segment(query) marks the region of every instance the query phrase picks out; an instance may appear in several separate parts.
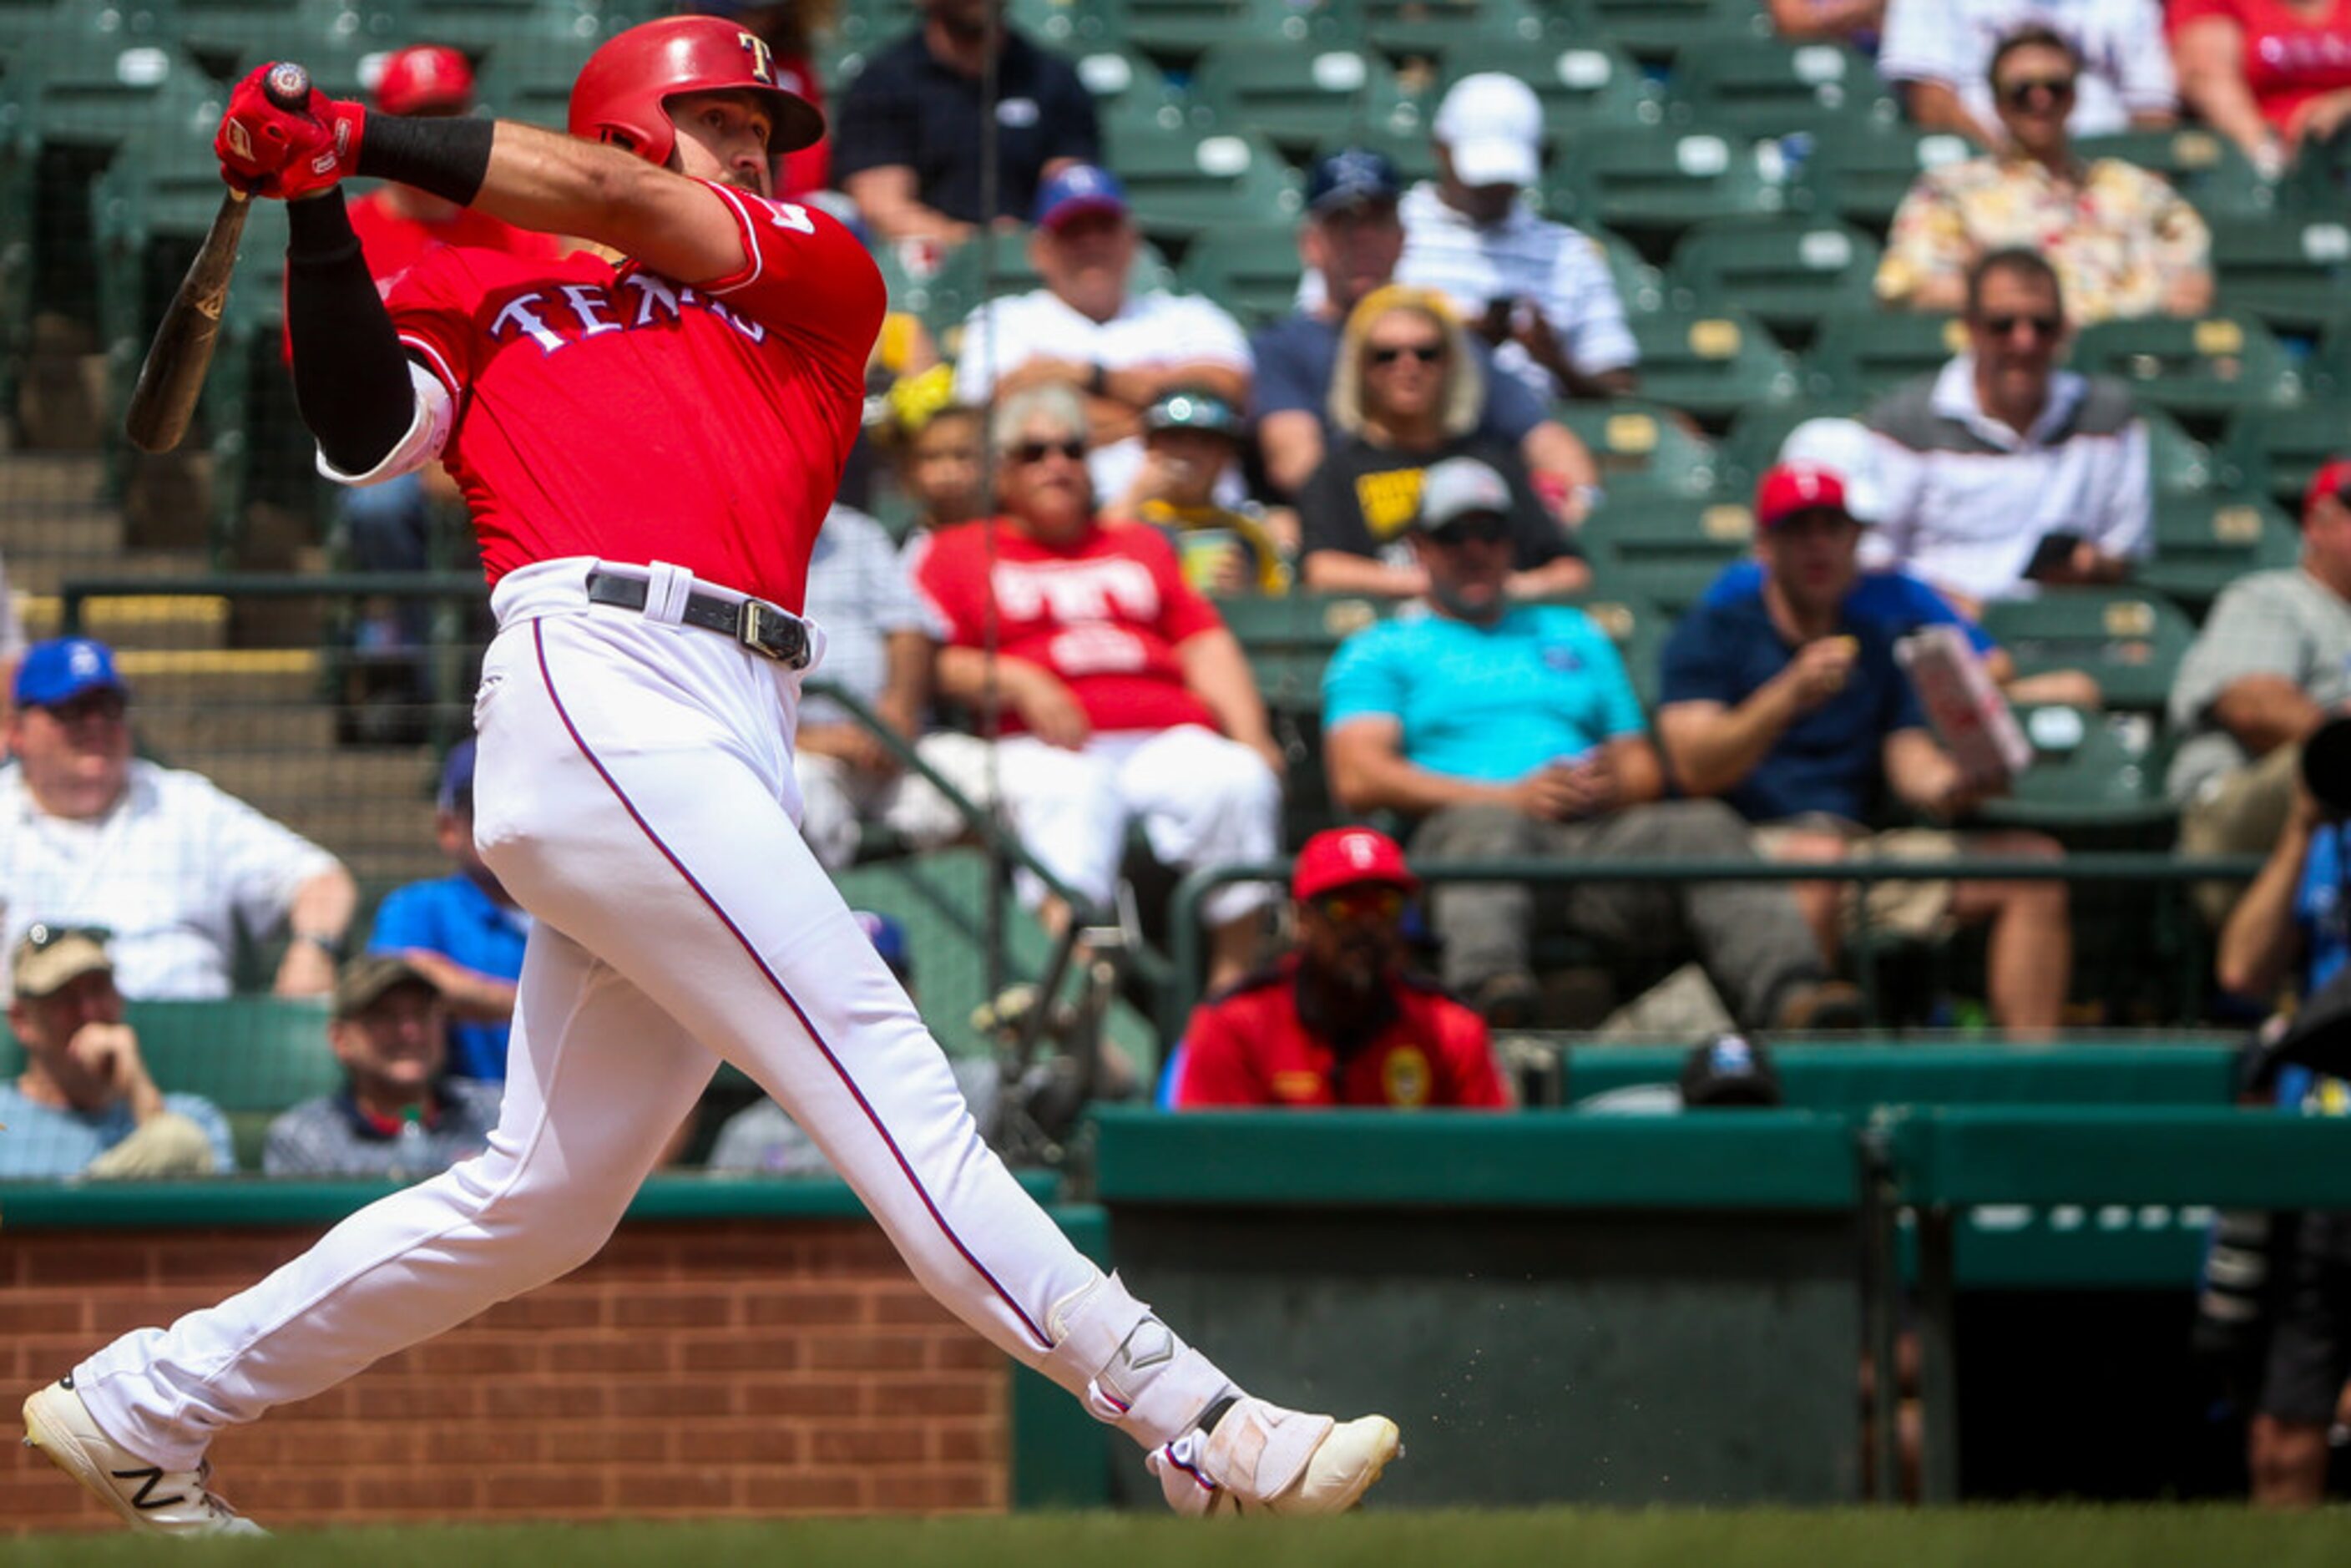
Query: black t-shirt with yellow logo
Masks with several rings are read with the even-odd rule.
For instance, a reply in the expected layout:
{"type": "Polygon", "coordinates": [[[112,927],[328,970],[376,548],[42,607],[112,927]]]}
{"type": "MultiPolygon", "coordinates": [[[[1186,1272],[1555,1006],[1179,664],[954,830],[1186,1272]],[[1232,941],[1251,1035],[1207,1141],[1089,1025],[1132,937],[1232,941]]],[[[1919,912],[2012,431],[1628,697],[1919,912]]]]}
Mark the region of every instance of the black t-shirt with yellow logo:
{"type": "Polygon", "coordinates": [[[1572,540],[1536,497],[1520,458],[1506,445],[1473,435],[1451,439],[1436,449],[1411,455],[1352,438],[1334,447],[1299,494],[1303,554],[1328,549],[1379,559],[1393,565],[1411,564],[1408,531],[1418,512],[1423,475],[1427,467],[1448,457],[1469,456],[1488,464],[1508,482],[1513,500],[1510,520],[1515,537],[1515,570],[1531,571],[1575,550],[1572,540]]]}

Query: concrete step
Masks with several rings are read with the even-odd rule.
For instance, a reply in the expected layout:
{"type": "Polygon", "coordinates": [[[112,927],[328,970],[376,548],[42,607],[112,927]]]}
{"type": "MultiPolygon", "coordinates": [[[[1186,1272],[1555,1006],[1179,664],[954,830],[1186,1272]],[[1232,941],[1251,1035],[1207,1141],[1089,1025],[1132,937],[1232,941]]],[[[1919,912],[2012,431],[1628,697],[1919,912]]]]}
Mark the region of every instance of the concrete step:
{"type": "Polygon", "coordinates": [[[286,755],[308,755],[329,750],[336,743],[335,714],[328,706],[310,704],[209,704],[198,708],[149,701],[143,685],[132,714],[141,742],[172,761],[200,749],[286,755]]]}
{"type": "MultiPolygon", "coordinates": [[[[149,595],[96,598],[84,601],[81,631],[118,649],[217,650],[225,647],[229,628],[229,601],[219,596],[149,595]]],[[[60,635],[62,629],[62,599],[55,594],[28,594],[19,597],[19,610],[27,637],[38,639],[60,635]]]]}
{"type": "Polygon", "coordinates": [[[313,649],[187,650],[133,649],[126,651],[119,664],[125,679],[133,686],[136,708],[154,711],[261,705],[307,706],[316,701],[319,687],[320,655],[313,649]]]}

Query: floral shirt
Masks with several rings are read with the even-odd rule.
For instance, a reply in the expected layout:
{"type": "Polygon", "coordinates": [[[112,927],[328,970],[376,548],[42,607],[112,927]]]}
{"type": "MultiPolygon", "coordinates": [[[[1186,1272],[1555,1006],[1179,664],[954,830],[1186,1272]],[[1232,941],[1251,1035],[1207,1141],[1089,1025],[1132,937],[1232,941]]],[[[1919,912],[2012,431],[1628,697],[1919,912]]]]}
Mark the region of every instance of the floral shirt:
{"type": "Polygon", "coordinates": [[[2097,159],[2063,179],[2034,160],[1981,157],[1928,171],[1915,183],[1897,211],[1875,284],[1877,296],[1889,304],[1904,304],[1929,281],[1960,277],[1975,258],[1999,248],[2021,246],[2044,254],[2059,275],[2069,318],[2074,325],[2158,313],[2174,280],[2209,266],[2210,234],[2204,222],[2163,178],[2119,160],[2097,159]]]}

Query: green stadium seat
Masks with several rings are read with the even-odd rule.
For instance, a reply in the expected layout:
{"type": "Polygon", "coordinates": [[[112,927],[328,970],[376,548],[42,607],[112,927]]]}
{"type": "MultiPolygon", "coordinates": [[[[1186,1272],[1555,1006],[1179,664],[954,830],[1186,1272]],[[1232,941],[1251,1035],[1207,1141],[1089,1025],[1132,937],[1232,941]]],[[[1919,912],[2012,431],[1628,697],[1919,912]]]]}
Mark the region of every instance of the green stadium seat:
{"type": "Polygon", "coordinates": [[[1823,320],[1805,361],[1806,392],[1814,399],[1836,399],[1858,407],[1920,375],[1931,374],[1967,347],[1964,331],[1957,318],[1909,312],[1891,312],[1873,309],[1840,313],[1823,320]]]}
{"type": "Polygon", "coordinates": [[[595,41],[567,38],[535,50],[496,50],[486,59],[478,79],[479,111],[492,117],[514,119],[559,131],[568,125],[569,89],[595,41]]]}
{"type": "Polygon", "coordinates": [[[1962,137],[1947,133],[1922,134],[1900,125],[1832,124],[1814,131],[1813,149],[1793,178],[1807,211],[1853,223],[1875,234],[1886,231],[1901,201],[1922,172],[1974,156],[1976,149],[1962,137]]]}
{"type": "Polygon", "coordinates": [[[1571,602],[1590,617],[1615,648],[1644,711],[1655,709],[1661,676],[1661,653],[1673,625],[1670,618],[1642,595],[1596,589],[1571,602]]]}
{"type": "Polygon", "coordinates": [[[1713,444],[1674,411],[1652,402],[1627,398],[1598,402],[1572,402],[1554,404],[1552,414],[1582,439],[1599,466],[1602,485],[1615,501],[1657,494],[1688,499],[1713,495],[1719,480],[1719,460],[1713,444]]]}
{"type": "Polygon", "coordinates": [[[2212,229],[2212,259],[2220,298],[2231,309],[2248,311],[2279,330],[2312,330],[2334,320],[2351,298],[2351,228],[2341,215],[2280,214],[2266,219],[2217,223],[2212,229]]]}
{"type": "Polygon", "coordinates": [[[2021,676],[2068,669],[2086,671],[2098,681],[2109,709],[2154,714],[2162,711],[2177,665],[2193,639],[2194,626],[2178,606],[2158,593],[2137,588],[2049,591],[2033,599],[1993,601],[1984,607],[1983,628],[2013,657],[2021,676]]]}
{"type": "Polygon", "coordinates": [[[1296,224],[1277,225],[1238,225],[1205,233],[1188,248],[1176,276],[1184,287],[1215,300],[1247,325],[1271,321],[1294,309],[1301,271],[1296,224]]]}
{"type": "Polygon", "coordinates": [[[521,69],[533,56],[580,60],[606,36],[601,13],[571,0],[401,0],[407,37],[444,44],[466,54],[478,68],[521,69]]]}
{"type": "Polygon", "coordinates": [[[1359,48],[1311,42],[1290,46],[1251,40],[1217,46],[1201,56],[1188,87],[1192,99],[1208,110],[1213,126],[1260,134],[1284,152],[1302,153],[1318,143],[1353,139],[1374,126],[1407,134],[1421,127],[1417,109],[1404,99],[1393,69],[1380,56],[1359,48]]]}
{"type": "Polygon", "coordinates": [[[1593,35],[1606,37],[1644,61],[1675,58],[1686,47],[1743,37],[1765,41],[1772,29],[1758,0],[1577,0],[1571,14],[1593,35]]]}
{"type": "Polygon", "coordinates": [[[2277,339],[2255,317],[2231,311],[2195,320],[2158,318],[2106,321],[2083,329],[2075,343],[2071,361],[2076,371],[2110,375],[2126,382],[2140,403],[2170,412],[2190,429],[2216,428],[2239,412],[2294,406],[2303,400],[2302,383],[2277,339]]]}
{"type": "Polygon", "coordinates": [[[2245,154],[2229,139],[2205,128],[2143,129],[2080,139],[2074,149],[2085,161],[2109,156],[2160,173],[2211,221],[2216,231],[2230,220],[2263,217],[2274,208],[2276,196],[2273,187],[2258,176],[2245,154]]]}
{"type": "Polygon", "coordinates": [[[1303,208],[1302,182],[1265,140],[1253,134],[1219,131],[1207,134],[1123,134],[1114,127],[1105,127],[1106,162],[1119,172],[1139,228],[1155,239],[1180,243],[1234,222],[1239,214],[1258,222],[1294,222],[1303,208]]]}
{"type": "Polygon", "coordinates": [[[1097,0],[1013,0],[1008,8],[1007,22],[1043,47],[1066,54],[1110,46],[1110,19],[1105,6],[1097,0]]]}
{"type": "Polygon", "coordinates": [[[1745,407],[1791,402],[1799,395],[1800,381],[1795,362],[1757,322],[1736,308],[1706,314],[1631,317],[1628,321],[1639,349],[1640,388],[1644,398],[1686,411],[1711,430],[1722,430],[1745,407]]]}
{"type": "Polygon", "coordinates": [[[1268,707],[1283,711],[1320,711],[1322,671],[1345,638],[1385,617],[1395,607],[1385,601],[1357,595],[1325,595],[1298,592],[1280,597],[1249,596],[1217,601],[1218,612],[1244,651],[1268,707]]]}
{"type": "Polygon", "coordinates": [[[1758,139],[1835,129],[1891,129],[1897,120],[1897,108],[1867,57],[1844,46],[1823,42],[1791,43],[1778,40],[1728,37],[1691,42],[1676,54],[1668,109],[1669,120],[1758,139]]]}
{"type": "Polygon", "coordinates": [[[1785,441],[1799,425],[1813,418],[1855,417],[1856,410],[1853,403],[1833,399],[1825,402],[1808,397],[1796,402],[1745,409],[1733,420],[1719,448],[1720,484],[1729,494],[1750,496],[1762,473],[1776,463],[1785,441]]]}
{"type": "Polygon", "coordinates": [[[1348,145],[1365,147],[1387,156],[1406,183],[1437,179],[1437,172],[1433,144],[1425,127],[1398,128],[1374,124],[1348,137],[1326,141],[1315,148],[1307,164],[1348,145]]]}
{"type": "Polygon", "coordinates": [[[2296,521],[2264,497],[2159,494],[2155,502],[2152,556],[2137,567],[2134,580],[2199,612],[2232,580],[2249,571],[2293,567],[2300,557],[2300,535],[2296,521]]]}
{"type": "Polygon", "coordinates": [[[1546,209],[1581,225],[1596,223],[1629,235],[1649,255],[1663,254],[1680,232],[1716,217],[1779,214],[1786,207],[1785,162],[1775,145],[1758,146],[1712,131],[1596,131],[1578,138],[1572,155],[1554,160],[1544,187],[1546,209]]]}
{"type": "Polygon", "coordinates": [[[840,43],[867,57],[917,28],[922,14],[917,0],[852,0],[842,8],[833,32],[840,43]]]}
{"type": "Polygon", "coordinates": [[[1694,604],[1722,569],[1746,555],[1752,546],[1754,528],[1751,508],[1741,499],[1728,497],[1680,497],[1654,494],[1620,499],[1613,496],[1583,522],[1579,536],[1594,571],[1593,598],[1644,598],[1667,615],[1677,615],[1694,604]]]}
{"type": "Polygon", "coordinates": [[[2318,468],[2332,458],[2351,454],[2351,413],[2331,397],[2297,409],[2242,414],[2231,424],[2221,444],[2221,484],[2233,494],[2260,490],[2298,522],[2305,489],[2318,468]]]}
{"type": "Polygon", "coordinates": [[[1392,57],[1442,57],[1468,43],[1521,48],[1543,41],[1558,25],[1543,9],[1524,0],[1361,0],[1358,6],[1364,42],[1392,57]]]}
{"type": "Polygon", "coordinates": [[[337,97],[350,97],[362,89],[360,61],[409,43],[402,16],[390,8],[340,0],[296,0],[290,6],[282,0],[171,0],[173,29],[182,47],[219,80],[233,84],[256,66],[277,59],[295,59],[308,70],[315,85],[337,97]]]}
{"type": "Polygon", "coordinates": [[[1445,86],[1476,74],[1499,73],[1513,77],[1531,87],[1542,105],[1546,128],[1554,138],[1573,137],[1588,130],[1663,124],[1665,99],[1657,86],[1621,50],[1588,34],[1577,33],[1566,40],[1552,35],[1530,40],[1501,41],[1483,37],[1448,43],[1441,54],[1445,86]]]}
{"type": "Polygon", "coordinates": [[[1332,6],[1292,5],[1289,0],[1110,0],[1108,36],[1158,59],[1187,61],[1218,46],[1243,39],[1297,44],[1311,41],[1331,44],[1353,42],[1353,16],[1332,6]]]}
{"type": "Polygon", "coordinates": [[[2017,717],[2035,753],[2031,766],[2015,780],[2009,793],[1980,805],[1976,815],[1989,822],[2075,835],[2090,829],[2112,832],[2154,828],[2169,823],[2177,813],[2163,795],[2161,768],[2134,737],[2135,727],[2110,723],[2100,714],[2061,706],[2022,709],[2017,717]]]}
{"type": "Polygon", "coordinates": [[[2210,447],[2189,434],[2174,418],[2159,409],[2141,409],[2140,417],[2148,433],[2150,477],[2155,491],[2163,496],[2201,497],[2214,488],[2217,465],[2210,447]]]}
{"type": "Polygon", "coordinates": [[[1688,232],[1677,246],[1667,274],[1668,299],[1677,311],[1706,310],[1736,305],[1791,346],[1802,347],[1827,315],[1872,308],[1879,246],[1868,235],[1834,220],[1791,217],[1717,220],[1688,232]]]}
{"type": "Polygon", "coordinates": [[[1596,225],[1577,225],[1583,237],[1598,249],[1627,316],[1654,315],[1669,308],[1665,273],[1645,258],[1637,248],[1627,239],[1596,225]]]}
{"type": "Polygon", "coordinates": [[[1081,80],[1093,99],[1098,119],[1106,134],[1130,135],[1179,132],[1206,126],[1208,113],[1172,83],[1154,62],[1132,48],[1106,44],[1085,49],[1071,61],[1081,80]]]}

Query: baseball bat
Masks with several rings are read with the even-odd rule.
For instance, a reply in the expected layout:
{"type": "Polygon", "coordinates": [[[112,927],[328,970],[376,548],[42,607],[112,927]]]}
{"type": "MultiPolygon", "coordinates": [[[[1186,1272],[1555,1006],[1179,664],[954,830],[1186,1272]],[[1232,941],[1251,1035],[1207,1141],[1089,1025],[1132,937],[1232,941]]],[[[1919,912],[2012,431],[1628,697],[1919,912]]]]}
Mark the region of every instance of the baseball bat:
{"type": "MultiPolygon", "coordinates": [[[[165,453],[179,444],[190,423],[212,359],[249,207],[247,193],[232,188],[225,194],[198,252],[161,320],[143,361],[126,414],[125,432],[138,448],[150,453],[165,453]]],[[[273,104],[297,111],[309,100],[310,82],[302,66],[287,62],[277,65],[266,77],[266,90],[273,104]]]]}

